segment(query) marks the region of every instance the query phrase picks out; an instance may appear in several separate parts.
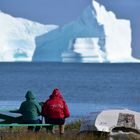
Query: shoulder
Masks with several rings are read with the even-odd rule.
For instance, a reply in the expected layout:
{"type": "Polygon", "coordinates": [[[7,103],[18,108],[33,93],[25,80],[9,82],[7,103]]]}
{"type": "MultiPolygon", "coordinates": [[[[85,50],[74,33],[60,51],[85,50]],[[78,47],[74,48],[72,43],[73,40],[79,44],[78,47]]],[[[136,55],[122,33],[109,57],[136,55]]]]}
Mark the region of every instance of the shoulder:
{"type": "Polygon", "coordinates": [[[44,104],[46,104],[50,102],[51,101],[53,100],[51,99],[49,99],[45,101],[44,104]]]}
{"type": "Polygon", "coordinates": [[[35,100],[34,100],[30,102],[37,106],[40,106],[39,102],[35,100]]]}
{"type": "Polygon", "coordinates": [[[20,104],[23,105],[27,103],[27,101],[24,101],[20,104]]]}
{"type": "Polygon", "coordinates": [[[65,105],[66,103],[66,102],[63,98],[62,101],[65,105]]]}

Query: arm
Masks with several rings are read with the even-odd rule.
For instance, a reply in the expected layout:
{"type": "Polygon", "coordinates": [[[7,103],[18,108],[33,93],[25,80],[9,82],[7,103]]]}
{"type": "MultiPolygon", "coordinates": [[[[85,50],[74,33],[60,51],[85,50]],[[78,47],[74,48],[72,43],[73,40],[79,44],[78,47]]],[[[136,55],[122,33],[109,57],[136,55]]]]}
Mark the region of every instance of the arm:
{"type": "Polygon", "coordinates": [[[64,102],[64,110],[65,118],[68,118],[70,116],[70,112],[68,107],[65,101],[64,102]]]}
{"type": "Polygon", "coordinates": [[[20,106],[20,108],[16,110],[12,110],[8,112],[15,113],[21,113],[22,115],[23,102],[20,106]]]}
{"type": "Polygon", "coordinates": [[[19,109],[15,110],[11,110],[8,112],[13,113],[20,113],[19,109]]]}
{"type": "Polygon", "coordinates": [[[47,101],[43,104],[42,109],[41,115],[43,116],[46,116],[47,106],[47,101]]]}
{"type": "Polygon", "coordinates": [[[34,101],[34,103],[36,107],[39,114],[41,114],[42,108],[42,106],[38,103],[40,102],[34,101]]]}

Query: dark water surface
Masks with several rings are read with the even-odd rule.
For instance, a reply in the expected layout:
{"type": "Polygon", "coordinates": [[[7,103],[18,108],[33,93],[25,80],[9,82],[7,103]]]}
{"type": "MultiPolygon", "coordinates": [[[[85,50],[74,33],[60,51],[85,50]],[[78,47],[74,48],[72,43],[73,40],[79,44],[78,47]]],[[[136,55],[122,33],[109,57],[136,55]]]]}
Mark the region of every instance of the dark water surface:
{"type": "Polygon", "coordinates": [[[22,100],[24,100],[24,97],[27,90],[32,90],[36,95],[39,101],[45,101],[51,93],[54,88],[56,87],[60,88],[61,91],[71,110],[73,116],[81,116],[88,112],[95,111],[99,111],[103,109],[114,108],[126,108],[135,110],[140,112],[140,64],[130,63],[122,64],[124,63],[116,64],[107,64],[109,63],[102,64],[94,63],[96,64],[66,63],[50,63],[40,62],[38,63],[0,63],[0,103],[1,107],[19,105],[22,100]]]}

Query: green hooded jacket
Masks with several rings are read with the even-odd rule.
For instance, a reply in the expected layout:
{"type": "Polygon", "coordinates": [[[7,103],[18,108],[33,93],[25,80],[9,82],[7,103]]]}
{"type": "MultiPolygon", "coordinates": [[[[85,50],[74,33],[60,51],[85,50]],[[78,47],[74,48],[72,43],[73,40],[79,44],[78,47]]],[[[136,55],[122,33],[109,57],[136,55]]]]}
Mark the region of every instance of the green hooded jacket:
{"type": "Polygon", "coordinates": [[[31,91],[28,91],[25,96],[26,97],[26,101],[22,102],[22,103],[18,111],[20,113],[23,115],[23,119],[24,121],[27,120],[37,120],[39,115],[40,115],[40,114],[42,110],[41,105],[37,102],[35,97],[31,91]]]}

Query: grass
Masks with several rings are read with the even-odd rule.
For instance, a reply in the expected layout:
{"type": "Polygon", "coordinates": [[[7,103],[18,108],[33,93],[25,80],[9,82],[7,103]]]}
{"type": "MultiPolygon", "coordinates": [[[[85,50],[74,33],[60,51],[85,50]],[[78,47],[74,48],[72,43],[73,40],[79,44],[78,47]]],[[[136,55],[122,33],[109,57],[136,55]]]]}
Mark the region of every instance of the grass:
{"type": "Polygon", "coordinates": [[[65,130],[70,130],[75,129],[80,130],[81,122],[80,120],[75,120],[77,121],[74,121],[70,123],[65,126],[65,130]]]}
{"type": "Polygon", "coordinates": [[[69,132],[68,132],[62,136],[61,136],[57,134],[54,135],[49,133],[48,134],[45,132],[40,132],[36,134],[34,133],[10,133],[6,134],[8,133],[3,133],[0,138],[2,140],[105,140],[105,138],[101,136],[101,137],[96,136],[93,134],[91,134],[77,135],[75,132],[71,131],[69,132]]]}
{"type": "MultiPolygon", "coordinates": [[[[78,121],[72,122],[71,123],[66,125],[65,128],[65,132],[63,136],[60,136],[58,130],[57,126],[56,129],[56,134],[46,133],[45,127],[44,129],[43,127],[39,133],[28,132],[26,127],[15,127],[12,129],[6,127],[4,128],[0,128],[0,140],[108,140],[108,135],[104,133],[92,133],[94,132],[79,133],[80,127],[80,125],[81,123],[79,119],[78,121]]],[[[125,137],[121,135],[117,135],[113,136],[113,140],[140,140],[140,135],[134,134],[128,134],[130,135],[126,135],[125,137]]]]}

